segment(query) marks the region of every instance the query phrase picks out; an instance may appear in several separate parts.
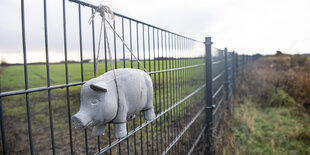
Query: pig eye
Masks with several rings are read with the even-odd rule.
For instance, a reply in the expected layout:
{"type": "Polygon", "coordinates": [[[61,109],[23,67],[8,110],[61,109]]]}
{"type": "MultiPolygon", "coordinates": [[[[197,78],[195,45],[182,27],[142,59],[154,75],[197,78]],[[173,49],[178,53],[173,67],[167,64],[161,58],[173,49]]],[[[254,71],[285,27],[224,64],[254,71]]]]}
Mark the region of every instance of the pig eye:
{"type": "Polygon", "coordinates": [[[97,99],[92,99],[91,102],[91,104],[95,105],[96,104],[101,101],[97,99]]]}

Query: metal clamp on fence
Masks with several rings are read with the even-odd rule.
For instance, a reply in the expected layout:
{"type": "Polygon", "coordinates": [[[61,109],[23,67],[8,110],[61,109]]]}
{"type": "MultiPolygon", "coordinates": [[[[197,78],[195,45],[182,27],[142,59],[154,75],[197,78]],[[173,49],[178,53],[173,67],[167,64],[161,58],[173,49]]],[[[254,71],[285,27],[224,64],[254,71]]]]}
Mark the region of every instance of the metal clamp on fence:
{"type": "Polygon", "coordinates": [[[206,106],[206,109],[215,109],[216,107],[216,105],[214,104],[211,106],[206,106]]]}

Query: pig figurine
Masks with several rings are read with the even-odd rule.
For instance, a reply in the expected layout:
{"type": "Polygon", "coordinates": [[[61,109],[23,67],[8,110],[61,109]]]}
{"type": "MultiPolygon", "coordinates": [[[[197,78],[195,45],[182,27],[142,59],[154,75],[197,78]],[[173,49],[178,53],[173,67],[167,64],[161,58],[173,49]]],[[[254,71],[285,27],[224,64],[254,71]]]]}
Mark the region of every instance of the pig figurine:
{"type": "Polygon", "coordinates": [[[80,102],[80,111],[72,117],[72,122],[75,127],[81,129],[93,126],[92,135],[97,136],[104,134],[105,130],[105,125],[108,123],[114,123],[115,135],[116,138],[121,138],[127,135],[126,124],[127,120],[130,120],[134,118],[136,113],[143,111],[145,120],[150,121],[155,119],[155,115],[153,107],[153,90],[152,81],[149,75],[142,70],[134,69],[116,69],[115,72],[118,85],[119,97],[119,104],[118,102],[118,98],[116,86],[114,79],[113,71],[110,71],[96,78],[94,78],[88,81],[81,87],[80,102]]]}

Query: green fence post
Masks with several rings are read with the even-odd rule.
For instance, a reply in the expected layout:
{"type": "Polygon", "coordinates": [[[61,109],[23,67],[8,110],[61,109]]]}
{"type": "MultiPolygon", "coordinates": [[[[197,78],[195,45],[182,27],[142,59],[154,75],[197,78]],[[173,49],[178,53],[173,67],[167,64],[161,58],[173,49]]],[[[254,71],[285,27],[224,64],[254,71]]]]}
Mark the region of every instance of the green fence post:
{"type": "Polygon", "coordinates": [[[235,90],[236,92],[235,88],[236,90],[235,79],[236,65],[236,55],[235,51],[233,51],[232,56],[233,59],[231,60],[233,61],[232,64],[232,80],[233,86],[232,84],[233,88],[233,96],[235,96],[235,90]]]}
{"type": "Polygon", "coordinates": [[[236,53],[235,57],[236,55],[236,72],[237,76],[238,74],[239,70],[238,72],[239,68],[239,62],[238,53],[236,53]]]}
{"type": "Polygon", "coordinates": [[[230,109],[229,94],[229,90],[228,86],[229,88],[228,73],[228,65],[227,52],[227,48],[224,49],[225,63],[224,65],[225,69],[225,80],[224,84],[225,88],[225,93],[227,108],[230,109]]]}
{"type": "Polygon", "coordinates": [[[205,152],[205,154],[209,154],[208,155],[212,154],[212,150],[211,152],[212,146],[212,120],[213,122],[212,113],[213,106],[212,91],[212,53],[211,55],[212,50],[212,46],[211,37],[206,37],[205,40],[205,50],[206,54],[205,58],[206,70],[206,89],[205,93],[206,107],[206,136],[207,144],[205,152]]]}
{"type": "Polygon", "coordinates": [[[242,57],[242,70],[245,66],[245,54],[243,54],[242,57]]]}

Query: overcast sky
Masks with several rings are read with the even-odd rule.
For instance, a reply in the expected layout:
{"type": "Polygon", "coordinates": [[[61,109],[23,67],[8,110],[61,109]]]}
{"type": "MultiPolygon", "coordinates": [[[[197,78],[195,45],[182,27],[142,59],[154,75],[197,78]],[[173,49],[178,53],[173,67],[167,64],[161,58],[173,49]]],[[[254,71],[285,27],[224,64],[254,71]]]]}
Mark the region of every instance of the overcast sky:
{"type": "MultiPolygon", "coordinates": [[[[199,40],[204,42],[204,37],[211,36],[215,47],[222,49],[226,46],[229,51],[235,50],[236,52],[250,54],[258,53],[265,54],[274,54],[277,49],[289,54],[304,53],[310,53],[310,0],[199,0],[108,0],[104,1],[94,0],[83,0],[96,5],[102,3],[111,7],[112,10],[119,13],[185,36],[199,40]]],[[[11,63],[22,62],[20,5],[20,1],[14,0],[0,0],[0,58],[4,58],[11,63]]],[[[25,0],[25,8],[27,48],[29,62],[41,61],[45,59],[44,49],[43,2],[38,0],[25,0]]],[[[50,56],[52,61],[56,61],[63,58],[62,9],[62,0],[48,0],[48,21],[50,56]]],[[[77,32],[77,22],[76,18],[77,12],[75,5],[67,1],[67,7],[68,39],[71,41],[78,41],[77,32]]],[[[83,26],[88,31],[87,23],[90,13],[82,10],[83,26]]],[[[78,59],[78,53],[69,54],[74,59],[78,59]]],[[[70,41],[68,46],[70,49],[70,41]]]]}

